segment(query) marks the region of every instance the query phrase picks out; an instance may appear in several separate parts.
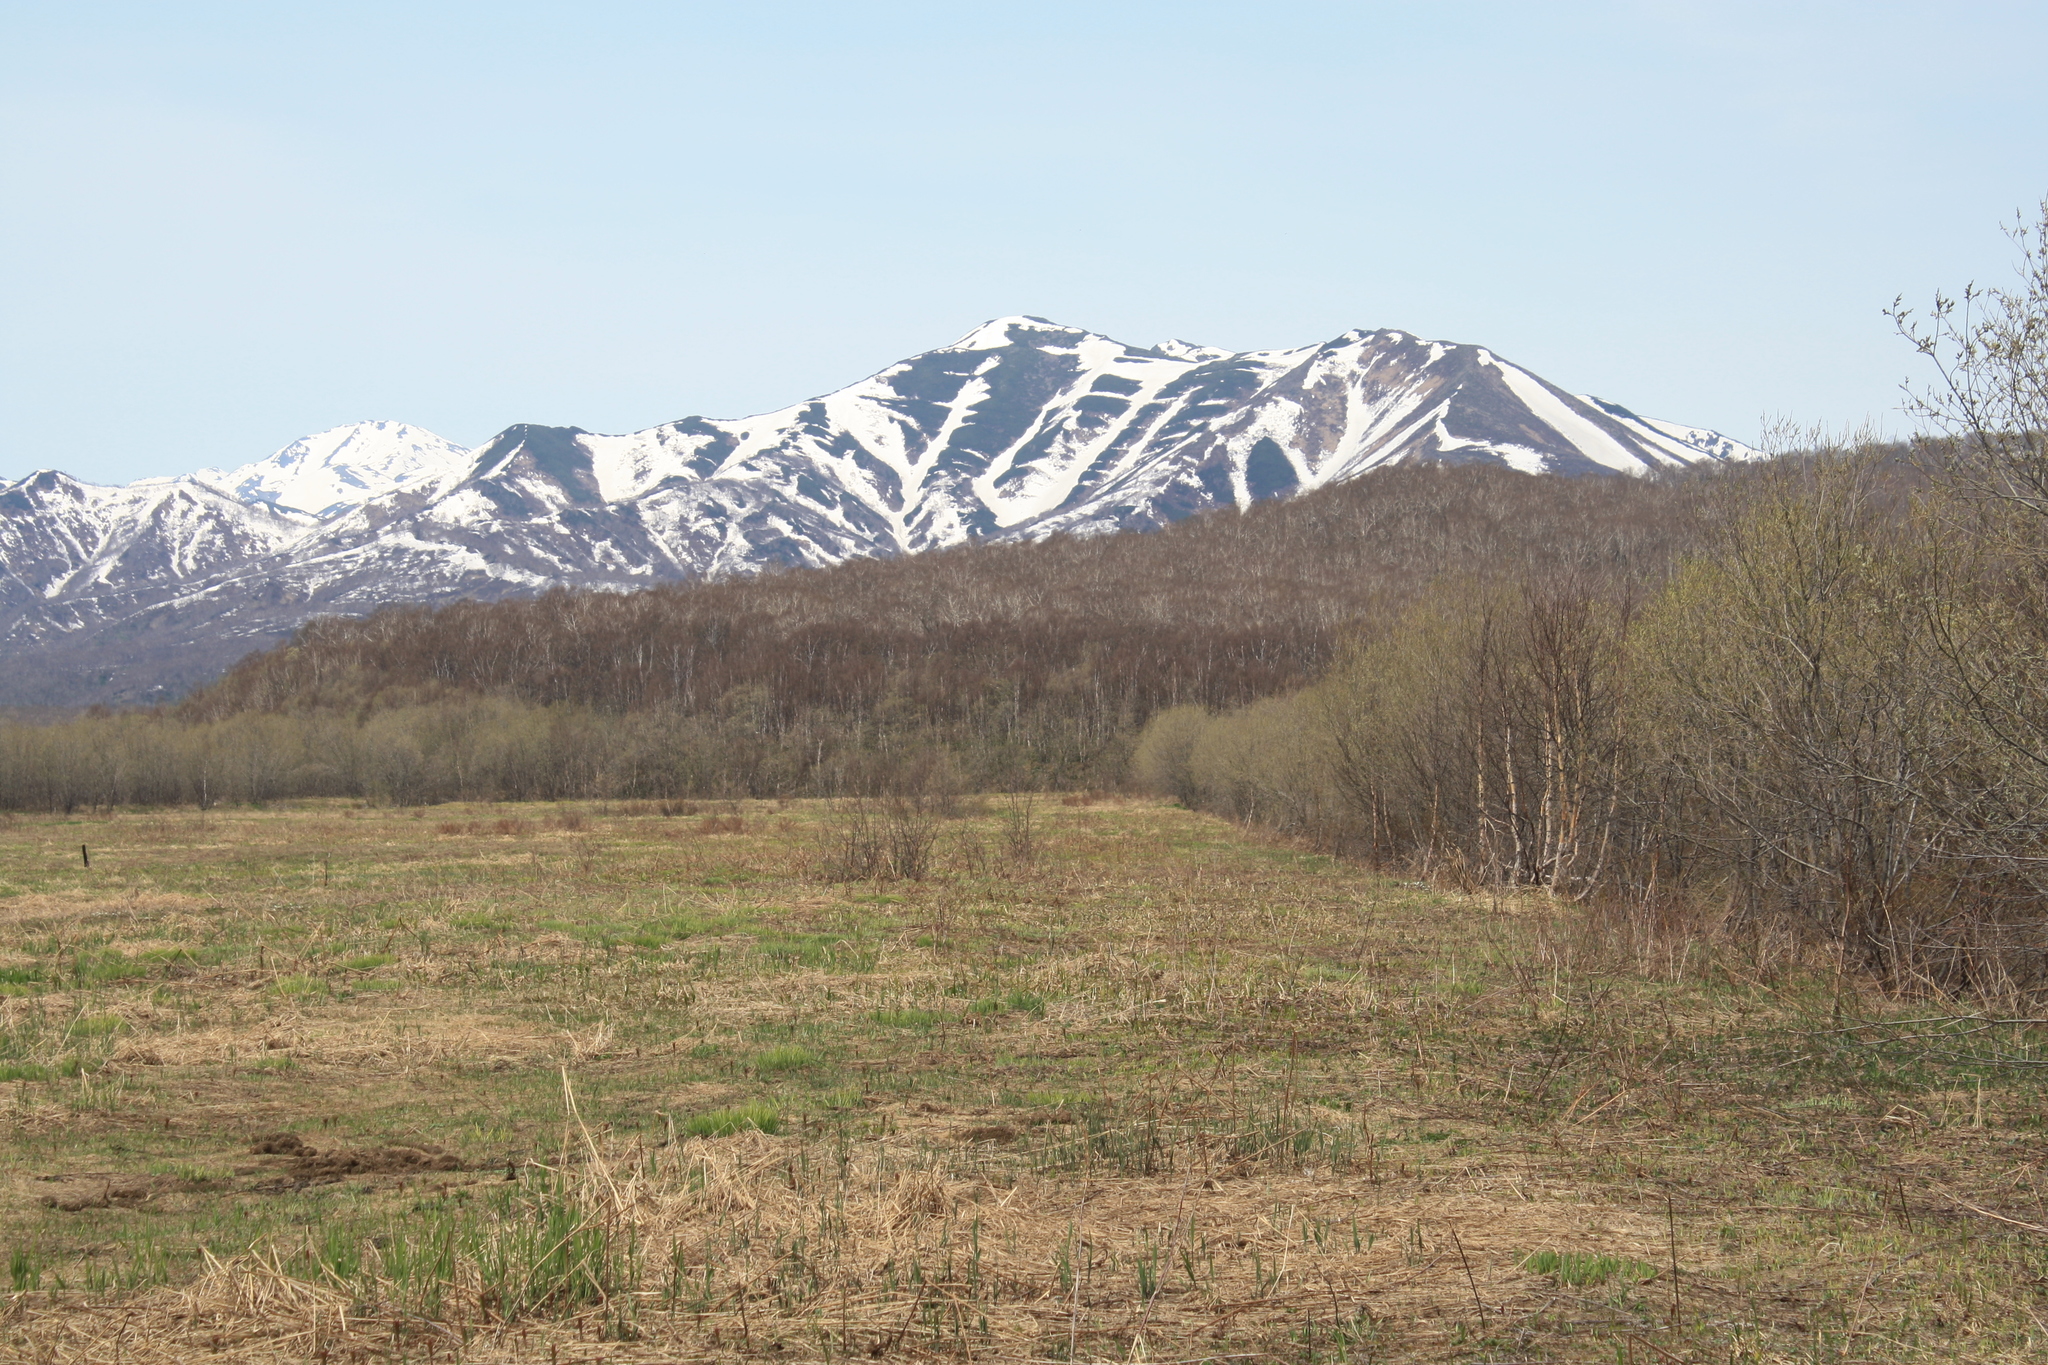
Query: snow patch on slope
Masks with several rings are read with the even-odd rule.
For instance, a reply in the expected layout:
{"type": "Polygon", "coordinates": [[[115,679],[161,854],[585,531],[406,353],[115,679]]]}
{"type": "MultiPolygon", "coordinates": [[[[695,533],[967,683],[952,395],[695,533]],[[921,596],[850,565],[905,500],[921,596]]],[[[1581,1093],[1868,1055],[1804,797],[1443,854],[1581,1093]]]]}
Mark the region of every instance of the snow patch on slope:
{"type": "Polygon", "coordinates": [[[1625,447],[1600,425],[1578,412],[1540,380],[1511,364],[1496,362],[1507,386],[1536,417],[1562,436],[1592,462],[1622,473],[1638,474],[1647,473],[1651,466],[1625,447]]]}

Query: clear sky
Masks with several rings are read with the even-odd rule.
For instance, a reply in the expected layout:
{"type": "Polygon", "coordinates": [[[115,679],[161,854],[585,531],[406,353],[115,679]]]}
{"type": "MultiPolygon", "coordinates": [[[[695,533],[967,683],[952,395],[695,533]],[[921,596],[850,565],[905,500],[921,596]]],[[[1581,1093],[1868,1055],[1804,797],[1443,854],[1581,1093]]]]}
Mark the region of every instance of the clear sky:
{"type": "Polygon", "coordinates": [[[560,3],[0,2],[0,478],[51,465],[101,482],[247,462],[305,433],[368,417],[405,420],[469,445],[518,420],[627,431],[686,415],[745,416],[840,386],[1001,314],[1034,313],[1143,345],[1172,336],[1237,350],[1304,345],[1361,325],[1484,344],[1560,385],[1750,438],[1767,415],[1841,425],[1895,414],[1914,360],[1880,313],[1894,297],[2009,276],[2013,256],[1998,227],[2048,194],[2048,4],[2034,3],[1370,3],[1120,2],[560,3]]]}

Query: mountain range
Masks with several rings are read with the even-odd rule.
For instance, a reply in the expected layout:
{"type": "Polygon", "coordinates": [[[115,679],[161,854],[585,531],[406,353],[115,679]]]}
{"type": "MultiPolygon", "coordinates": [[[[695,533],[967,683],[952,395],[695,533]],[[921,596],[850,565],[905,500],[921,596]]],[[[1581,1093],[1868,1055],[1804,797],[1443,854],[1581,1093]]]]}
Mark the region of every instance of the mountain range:
{"type": "Polygon", "coordinates": [[[664,582],[918,552],[964,542],[1151,529],[1202,511],[1303,492],[1403,461],[1495,461],[1529,473],[1637,475],[1759,454],[1713,431],[1640,417],[1619,405],[1566,391],[1478,346],[1433,342],[1401,331],[1356,331],[1301,349],[1236,353],[1175,341],[1139,348],[1033,317],[1007,317],[823,397],[739,421],[689,417],[626,436],[516,424],[473,451],[399,422],[365,422],[306,437],[255,463],[106,488],[47,469],[0,487],[0,703],[60,705],[161,700],[211,678],[247,651],[275,644],[311,616],[572,588],[618,591],[664,582]]]}

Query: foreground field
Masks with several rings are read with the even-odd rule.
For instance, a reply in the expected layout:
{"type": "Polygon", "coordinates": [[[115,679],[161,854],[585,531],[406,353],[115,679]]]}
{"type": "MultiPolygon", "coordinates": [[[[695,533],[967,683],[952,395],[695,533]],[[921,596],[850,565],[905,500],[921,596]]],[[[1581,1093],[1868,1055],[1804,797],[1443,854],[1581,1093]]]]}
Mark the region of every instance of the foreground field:
{"type": "Polygon", "coordinates": [[[1855,983],[1530,902],[1453,897],[1253,839],[1213,819],[1151,804],[989,799],[932,821],[825,806],[303,808],[16,820],[0,829],[1,1254],[9,1259],[0,1353],[28,1360],[612,1361],[721,1359],[1783,1361],[2037,1359],[2048,1341],[2042,1090],[2026,1023],[1903,1024],[1939,1011],[1860,997],[1855,983]],[[847,877],[929,858],[922,880],[847,877]]]}

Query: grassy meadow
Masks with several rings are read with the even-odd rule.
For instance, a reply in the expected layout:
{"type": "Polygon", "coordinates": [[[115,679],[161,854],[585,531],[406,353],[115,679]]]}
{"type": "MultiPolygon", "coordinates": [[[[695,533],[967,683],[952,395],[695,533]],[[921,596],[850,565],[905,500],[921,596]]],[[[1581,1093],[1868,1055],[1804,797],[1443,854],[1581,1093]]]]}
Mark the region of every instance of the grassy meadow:
{"type": "Polygon", "coordinates": [[[2022,1011],[1891,1000],[1788,946],[1714,942],[1540,898],[1465,896],[1370,872],[1156,802],[978,797],[931,816],[818,802],[369,808],[347,803],[7,819],[0,838],[0,1357],[40,1361],[632,1361],[855,1358],[1014,1361],[2026,1361],[2048,1352],[2048,1242],[2041,1036],[2022,1011]]]}

